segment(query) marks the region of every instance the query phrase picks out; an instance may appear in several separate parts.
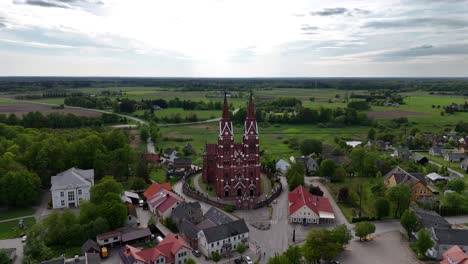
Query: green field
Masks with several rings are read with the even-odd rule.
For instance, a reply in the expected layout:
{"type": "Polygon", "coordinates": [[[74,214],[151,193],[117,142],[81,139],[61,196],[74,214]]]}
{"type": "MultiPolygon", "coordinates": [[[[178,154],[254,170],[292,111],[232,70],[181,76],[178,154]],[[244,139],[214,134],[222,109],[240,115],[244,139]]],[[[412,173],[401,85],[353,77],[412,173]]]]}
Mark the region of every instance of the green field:
{"type": "MultiPolygon", "coordinates": [[[[9,239],[18,237],[22,234],[26,233],[26,230],[19,230],[18,227],[19,220],[11,220],[13,221],[9,221],[0,223],[0,239],[9,239]]],[[[24,218],[24,224],[29,228],[36,223],[34,217],[24,218]]]]}
{"type": "MultiPolygon", "coordinates": [[[[190,115],[195,114],[199,120],[203,120],[212,119],[220,116],[221,114],[221,110],[185,110],[181,108],[165,108],[167,109],[157,110],[159,111],[154,111],[154,115],[159,118],[167,117],[170,118],[178,114],[183,118],[190,115]]],[[[144,111],[140,110],[135,112],[136,115],[143,115],[144,111]]],[[[187,121],[182,121],[185,122],[187,121]]]]}

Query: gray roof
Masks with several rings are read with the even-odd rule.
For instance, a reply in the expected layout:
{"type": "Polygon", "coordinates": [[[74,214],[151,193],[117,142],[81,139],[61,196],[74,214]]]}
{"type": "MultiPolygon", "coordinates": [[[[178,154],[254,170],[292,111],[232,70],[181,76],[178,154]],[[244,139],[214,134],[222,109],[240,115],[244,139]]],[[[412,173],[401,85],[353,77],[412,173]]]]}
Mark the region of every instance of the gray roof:
{"type": "Polygon", "coordinates": [[[421,161],[425,160],[425,162],[428,162],[428,159],[424,156],[419,153],[416,153],[416,152],[412,154],[412,159],[417,162],[421,162],[421,161]]]}
{"type": "Polygon", "coordinates": [[[171,148],[167,148],[164,152],[164,154],[169,155],[171,155],[174,151],[175,153],[175,149],[171,148]]]}
{"type": "Polygon", "coordinates": [[[207,228],[216,226],[216,224],[210,220],[208,219],[206,219],[204,220],[198,224],[197,225],[196,227],[199,229],[205,229],[207,228]]]}
{"type": "Polygon", "coordinates": [[[418,221],[422,229],[423,228],[427,229],[434,228],[444,228],[448,229],[452,226],[442,217],[437,213],[433,211],[429,211],[421,209],[413,209],[418,219],[418,221]]]}
{"type": "Polygon", "coordinates": [[[198,232],[200,231],[196,226],[186,219],[184,219],[184,220],[178,227],[179,232],[183,233],[188,237],[192,239],[196,239],[197,237],[198,232]]]}
{"type": "Polygon", "coordinates": [[[453,159],[462,159],[466,157],[466,154],[464,153],[458,153],[452,152],[454,153],[448,153],[445,155],[453,159]]]}
{"type": "Polygon", "coordinates": [[[210,243],[218,241],[232,237],[237,235],[244,234],[249,232],[249,230],[244,220],[240,219],[229,223],[220,225],[202,230],[206,238],[208,243],[210,243]]]}
{"type": "Polygon", "coordinates": [[[431,152],[437,153],[441,155],[443,154],[443,149],[442,147],[434,146],[429,149],[433,151],[431,152]]]}
{"type": "Polygon", "coordinates": [[[101,263],[101,259],[99,254],[97,253],[87,253],[85,254],[86,260],[87,262],[85,263],[90,264],[97,264],[101,263]]]}
{"type": "Polygon", "coordinates": [[[186,202],[182,202],[172,211],[171,216],[176,218],[181,219],[186,218],[188,214],[189,215],[194,214],[194,212],[200,210],[201,212],[201,207],[199,202],[192,202],[190,203],[186,202]]]}
{"type": "Polygon", "coordinates": [[[51,190],[58,190],[65,189],[91,186],[94,179],[94,169],[84,170],[78,169],[74,167],[70,169],[51,177],[51,183],[52,185],[51,190]]]}
{"type": "Polygon", "coordinates": [[[439,244],[451,245],[468,246],[468,230],[464,229],[449,229],[437,228],[433,228],[433,232],[434,238],[437,242],[439,244]]]}
{"type": "Polygon", "coordinates": [[[468,166],[468,158],[464,159],[461,163],[461,165],[466,166],[468,166]]]}
{"type": "Polygon", "coordinates": [[[229,223],[233,221],[234,220],[225,213],[219,209],[215,207],[211,207],[205,214],[204,216],[207,220],[208,219],[217,225],[219,225],[229,223]]]}
{"type": "Polygon", "coordinates": [[[87,252],[91,249],[93,249],[99,252],[100,251],[100,247],[97,243],[97,242],[91,239],[89,239],[82,245],[81,250],[81,251],[83,254],[87,252]]]}
{"type": "Polygon", "coordinates": [[[134,240],[150,237],[152,233],[151,232],[149,228],[143,228],[139,229],[135,229],[128,232],[123,233],[122,236],[122,241],[123,243],[134,240]]]}
{"type": "Polygon", "coordinates": [[[396,183],[398,184],[402,183],[408,185],[408,186],[412,186],[418,182],[422,182],[425,186],[426,184],[424,174],[420,173],[409,173],[404,170],[398,166],[397,167],[393,169],[388,173],[384,176],[384,181],[388,181],[391,176],[394,175],[396,183]]]}

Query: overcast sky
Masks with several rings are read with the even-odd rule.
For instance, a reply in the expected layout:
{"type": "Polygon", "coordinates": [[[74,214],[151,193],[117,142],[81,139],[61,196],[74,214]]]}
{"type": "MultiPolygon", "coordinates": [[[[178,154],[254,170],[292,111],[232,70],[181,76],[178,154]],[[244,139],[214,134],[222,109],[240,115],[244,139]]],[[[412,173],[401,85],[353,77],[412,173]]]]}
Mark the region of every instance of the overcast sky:
{"type": "Polygon", "coordinates": [[[468,76],[468,0],[346,0],[340,1],[324,0],[141,0],[0,0],[0,76],[24,75],[76,76],[233,77],[381,77],[468,76]]]}

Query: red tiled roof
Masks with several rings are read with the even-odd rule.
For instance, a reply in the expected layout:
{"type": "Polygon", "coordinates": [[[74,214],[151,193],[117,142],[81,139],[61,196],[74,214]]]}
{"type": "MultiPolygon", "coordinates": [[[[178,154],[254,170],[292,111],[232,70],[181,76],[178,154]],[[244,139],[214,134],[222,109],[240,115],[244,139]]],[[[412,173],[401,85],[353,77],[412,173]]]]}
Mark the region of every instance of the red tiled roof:
{"type": "Polygon", "coordinates": [[[132,246],[126,245],[122,252],[127,259],[130,255],[137,260],[144,263],[154,262],[161,255],[165,257],[165,263],[169,263],[174,262],[175,256],[179,250],[183,247],[187,248],[188,250],[192,250],[185,242],[176,235],[169,233],[157,246],[145,250],[141,250],[132,246]]]}
{"type": "Polygon", "coordinates": [[[301,208],[305,205],[318,215],[320,211],[321,212],[334,213],[333,208],[327,198],[313,195],[309,192],[301,185],[297,187],[292,191],[288,194],[288,198],[290,205],[289,210],[289,214],[292,214],[301,208]]]}
{"type": "Polygon", "coordinates": [[[468,256],[461,248],[457,246],[453,246],[453,247],[443,253],[443,261],[440,262],[440,264],[442,264],[451,263],[448,261],[449,257],[451,261],[458,264],[468,264],[468,256]]]}
{"type": "Polygon", "coordinates": [[[152,198],[151,197],[162,189],[164,189],[168,191],[172,191],[172,187],[171,187],[170,183],[161,183],[163,184],[156,183],[152,183],[151,186],[142,194],[148,199],[152,198]]]}
{"type": "Polygon", "coordinates": [[[184,200],[182,199],[175,194],[171,192],[164,189],[162,189],[157,193],[156,193],[151,197],[148,200],[148,204],[150,204],[152,208],[153,207],[157,208],[157,210],[163,213],[167,210],[173,205],[177,202],[180,202],[184,200]]]}
{"type": "Polygon", "coordinates": [[[160,158],[159,154],[155,153],[146,153],[146,159],[147,161],[156,162],[160,160],[160,158]]]}

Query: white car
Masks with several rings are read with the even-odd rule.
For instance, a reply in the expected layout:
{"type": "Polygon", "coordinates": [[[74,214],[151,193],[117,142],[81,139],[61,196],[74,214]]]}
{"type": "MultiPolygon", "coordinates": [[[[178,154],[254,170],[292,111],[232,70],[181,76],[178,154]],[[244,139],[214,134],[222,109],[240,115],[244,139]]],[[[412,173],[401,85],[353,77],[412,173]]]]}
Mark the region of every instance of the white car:
{"type": "Polygon", "coordinates": [[[245,263],[249,264],[253,264],[253,262],[249,256],[244,256],[243,258],[245,263]]]}
{"type": "Polygon", "coordinates": [[[273,204],[277,204],[277,200],[275,200],[277,199],[273,200],[272,204],[273,202],[273,204]]]}
{"type": "Polygon", "coordinates": [[[26,242],[27,238],[26,234],[25,237],[24,235],[21,239],[22,242],[26,242]]]}
{"type": "Polygon", "coordinates": [[[139,207],[143,207],[144,205],[144,200],[139,200],[139,207]]]}

